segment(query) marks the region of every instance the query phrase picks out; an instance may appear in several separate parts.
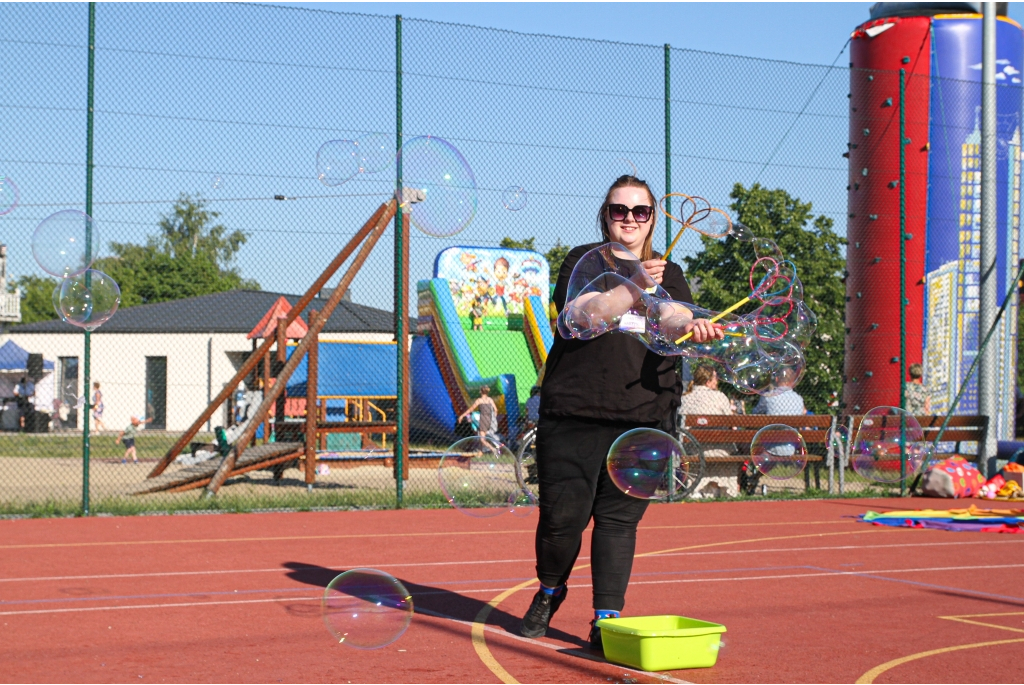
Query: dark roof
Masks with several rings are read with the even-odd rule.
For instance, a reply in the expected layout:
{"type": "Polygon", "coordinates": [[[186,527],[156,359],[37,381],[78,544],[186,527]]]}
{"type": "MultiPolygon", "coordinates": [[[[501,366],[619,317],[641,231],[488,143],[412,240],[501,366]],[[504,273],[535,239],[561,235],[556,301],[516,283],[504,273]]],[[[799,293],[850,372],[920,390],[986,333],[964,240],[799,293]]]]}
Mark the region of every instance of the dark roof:
{"type": "MultiPolygon", "coordinates": [[[[119,309],[111,319],[93,333],[249,333],[282,294],[273,292],[246,290],[235,290],[178,300],[119,309]]],[[[323,329],[324,333],[388,333],[394,330],[393,313],[341,300],[323,329]]],[[[79,332],[83,330],[57,319],[12,327],[9,333],[58,333],[79,332]]],[[[307,321],[310,308],[321,311],[326,303],[326,299],[314,298],[303,314],[303,319],[307,321]]],[[[293,307],[301,296],[283,294],[293,307]]]]}

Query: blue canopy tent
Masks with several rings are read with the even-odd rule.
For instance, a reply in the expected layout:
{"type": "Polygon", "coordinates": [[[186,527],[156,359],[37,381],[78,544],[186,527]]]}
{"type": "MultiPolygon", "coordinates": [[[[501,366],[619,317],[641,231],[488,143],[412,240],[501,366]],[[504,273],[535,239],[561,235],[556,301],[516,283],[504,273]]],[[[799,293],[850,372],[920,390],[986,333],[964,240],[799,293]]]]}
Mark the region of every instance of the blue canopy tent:
{"type": "MultiPolygon", "coordinates": [[[[29,352],[25,350],[9,339],[3,346],[0,346],[0,371],[14,373],[25,373],[27,370],[27,363],[29,352]]],[[[54,362],[44,360],[43,365],[44,372],[54,370],[54,362]]]]}

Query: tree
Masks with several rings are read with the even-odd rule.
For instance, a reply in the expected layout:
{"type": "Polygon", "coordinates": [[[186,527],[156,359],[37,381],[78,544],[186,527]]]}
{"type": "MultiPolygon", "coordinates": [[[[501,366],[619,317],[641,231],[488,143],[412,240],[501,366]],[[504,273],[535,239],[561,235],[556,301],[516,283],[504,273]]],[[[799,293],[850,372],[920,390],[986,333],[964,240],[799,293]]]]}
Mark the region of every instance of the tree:
{"type": "MultiPolygon", "coordinates": [[[[556,244],[544,254],[544,256],[549,265],[549,280],[551,284],[556,283],[560,267],[566,256],[570,250],[570,247],[561,243],[560,239],[556,239],[556,244]]],[[[499,243],[500,247],[512,249],[523,249],[536,251],[535,240],[534,236],[522,239],[515,239],[506,236],[499,243]]]]}
{"type": "Polygon", "coordinates": [[[223,225],[214,223],[220,214],[206,209],[207,202],[199,196],[182,194],[170,213],[159,221],[160,234],[148,238],[145,245],[126,243],[110,243],[114,256],[98,260],[93,267],[110,275],[120,285],[122,294],[121,306],[131,306],[179,299],[242,288],[260,289],[257,282],[244,279],[232,264],[237,253],[248,237],[242,230],[230,231],[223,225]]]}
{"type": "MultiPolygon", "coordinates": [[[[844,326],[842,318],[845,305],[845,287],[843,283],[845,259],[841,250],[847,240],[834,232],[832,220],[824,215],[812,216],[812,203],[805,203],[781,189],[770,190],[755,183],[750,189],[737,182],[730,195],[733,201],[730,207],[739,221],[749,227],[755,236],[773,239],[784,255],[795,263],[804,288],[804,300],[819,319],[813,342],[804,351],[807,364],[806,373],[798,388],[808,409],[816,413],[825,413],[837,402],[842,389],[844,354],[844,326]]],[[[748,274],[755,257],[752,244],[732,238],[718,240],[702,236],[704,251],[685,259],[688,279],[694,287],[696,302],[702,307],[721,311],[749,294],[748,274]]]]}
{"type": "Polygon", "coordinates": [[[31,275],[24,275],[7,283],[8,292],[15,292],[15,288],[20,288],[21,298],[21,323],[26,324],[59,318],[52,301],[53,290],[58,286],[58,281],[54,278],[31,275]]]}

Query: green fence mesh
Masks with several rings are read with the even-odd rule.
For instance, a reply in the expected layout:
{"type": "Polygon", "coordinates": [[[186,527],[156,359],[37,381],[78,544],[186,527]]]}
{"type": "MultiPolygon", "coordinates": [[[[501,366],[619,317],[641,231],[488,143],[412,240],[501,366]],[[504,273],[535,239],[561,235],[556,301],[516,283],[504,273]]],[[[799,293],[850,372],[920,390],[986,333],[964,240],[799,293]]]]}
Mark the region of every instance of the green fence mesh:
{"type": "MultiPolygon", "coordinates": [[[[437,473],[446,446],[475,430],[457,419],[486,384],[498,395],[497,431],[504,443],[530,460],[532,396],[551,335],[550,289],[567,248],[601,240],[595,217],[610,182],[624,173],[647,179],[658,198],[671,191],[701,197],[777,243],[797,265],[819,325],[799,392],[811,413],[844,416],[843,396],[847,186],[855,176],[843,154],[864,143],[851,130],[848,67],[795,64],[672,48],[534,35],[426,21],[255,5],[102,4],[95,7],[95,46],[88,45],[88,5],[0,5],[0,43],[6,86],[0,96],[0,175],[18,182],[21,203],[1,218],[8,290],[20,289],[20,322],[9,316],[4,335],[11,361],[2,372],[4,406],[0,444],[0,513],[80,513],[83,489],[83,429],[88,422],[91,511],[121,511],[396,506],[447,506],[437,473]],[[296,303],[346,243],[396,189],[395,149],[421,135],[446,140],[465,158],[476,186],[466,230],[441,238],[405,224],[409,262],[405,299],[410,364],[407,412],[395,380],[401,355],[395,341],[396,246],[393,222],[360,269],[319,337],[315,473],[305,469],[306,361],[286,383],[286,394],[253,441],[286,445],[247,472],[237,466],[214,497],[198,497],[221,461],[214,429],[238,436],[282,365],[261,361],[238,387],[229,381],[273,329],[274,318],[296,303]],[[88,55],[95,54],[92,144],[96,266],[122,285],[121,309],[91,336],[88,378],[82,330],[58,321],[49,297],[57,281],[40,270],[30,249],[37,224],[59,209],[85,209],[88,55]],[[383,151],[385,163],[334,186],[318,182],[317,150],[339,139],[383,151]],[[225,387],[228,395],[158,478],[150,478],[170,448],[225,387]],[[43,355],[31,401],[13,398],[30,353],[43,355]],[[404,488],[395,481],[396,423],[407,429],[404,488]],[[118,438],[139,417],[134,457],[118,438]]],[[[687,495],[800,496],[839,491],[842,452],[810,447],[821,459],[792,479],[744,479],[737,459],[709,465],[687,495]]],[[[709,258],[708,240],[687,230],[671,255],[687,272],[698,305],[721,310],[746,293],[749,263],[709,258]]],[[[679,227],[658,215],[654,247],[662,252],[679,227]]],[[[501,498],[469,468],[463,479],[487,501],[501,498]]],[[[722,385],[738,412],[752,413],[757,401],[722,385]]],[[[343,268],[309,306],[322,311],[343,268]]],[[[288,335],[294,350],[309,312],[288,335]]],[[[521,464],[520,482],[533,489],[533,472],[521,464]]],[[[461,205],[436,218],[451,227],[461,205]]],[[[898,326],[898,311],[891,310],[886,327],[898,326]]]]}

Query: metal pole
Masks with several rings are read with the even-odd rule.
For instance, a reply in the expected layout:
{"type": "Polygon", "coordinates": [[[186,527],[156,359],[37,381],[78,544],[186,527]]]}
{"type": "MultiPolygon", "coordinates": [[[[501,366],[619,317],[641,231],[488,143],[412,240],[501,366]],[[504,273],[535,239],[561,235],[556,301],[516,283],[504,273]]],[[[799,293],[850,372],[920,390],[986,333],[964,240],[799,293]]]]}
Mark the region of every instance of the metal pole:
{"type": "MultiPolygon", "coordinates": [[[[407,250],[403,209],[400,205],[395,215],[395,258],[394,263],[395,319],[394,324],[396,347],[396,434],[394,443],[396,490],[396,508],[402,508],[404,495],[404,474],[405,450],[407,446],[406,386],[407,328],[407,290],[405,265],[407,250]]],[[[403,171],[401,150],[403,141],[402,120],[402,15],[396,15],[395,31],[396,59],[396,168],[396,188],[400,204],[402,199],[403,171]]]]}
{"type": "MultiPolygon", "coordinates": [[[[91,217],[92,213],[93,181],[94,82],[95,56],[95,22],[96,2],[90,2],[88,9],[88,55],[87,78],[86,164],[85,213],[91,217]]],[[[89,414],[92,404],[87,401],[84,407],[82,452],[83,462],[82,507],[84,517],[90,515],[90,431],[89,414]]],[[[91,332],[86,329],[84,333],[83,374],[83,392],[89,398],[91,366],[91,332]]],[[[92,241],[91,222],[86,221],[86,265],[92,261],[92,241]]],[[[90,286],[90,274],[86,272],[86,288],[90,286]]]]}
{"type": "MultiPolygon", "coordinates": [[[[664,46],[664,91],[665,121],[664,125],[665,133],[665,195],[672,193],[671,172],[671,121],[670,76],[671,48],[667,42],[664,46]]],[[[672,241],[672,222],[666,216],[665,223],[665,249],[667,253],[672,241]]],[[[665,202],[665,212],[671,212],[671,199],[666,197],[665,202]]]]}
{"type": "MultiPolygon", "coordinates": [[[[211,404],[212,398],[212,343],[213,341],[212,336],[208,338],[207,349],[207,405],[211,404]]],[[[208,417],[206,429],[208,433],[211,431],[211,419],[208,417]]]]}
{"type": "MultiPolygon", "coordinates": [[[[907,304],[906,291],[906,197],[905,189],[906,171],[905,152],[906,148],[905,115],[906,70],[901,68],[899,86],[899,173],[900,215],[899,219],[900,241],[899,311],[900,319],[900,409],[906,411],[906,380],[907,376],[906,353],[906,308],[907,304]]],[[[907,496],[906,415],[901,413],[900,465],[901,473],[900,486],[901,496],[907,496]]]]}
{"type": "MultiPolygon", "coordinates": [[[[996,271],[997,231],[997,117],[996,66],[996,2],[983,2],[983,25],[981,155],[981,211],[979,276],[980,274],[979,332],[988,330],[995,321],[997,306],[997,275],[996,271]]],[[[979,350],[981,357],[978,390],[979,413],[989,417],[989,429],[985,443],[979,446],[979,471],[988,478],[988,460],[995,456],[997,447],[998,367],[997,350],[979,350]]]]}

